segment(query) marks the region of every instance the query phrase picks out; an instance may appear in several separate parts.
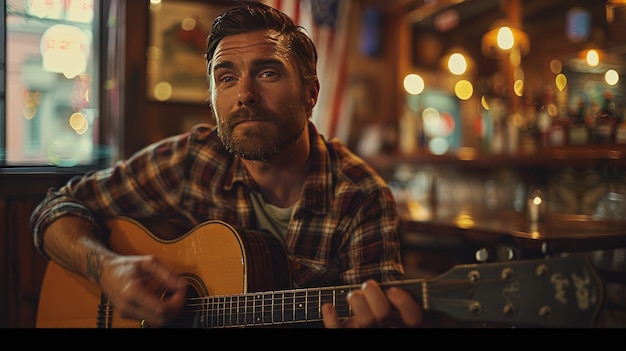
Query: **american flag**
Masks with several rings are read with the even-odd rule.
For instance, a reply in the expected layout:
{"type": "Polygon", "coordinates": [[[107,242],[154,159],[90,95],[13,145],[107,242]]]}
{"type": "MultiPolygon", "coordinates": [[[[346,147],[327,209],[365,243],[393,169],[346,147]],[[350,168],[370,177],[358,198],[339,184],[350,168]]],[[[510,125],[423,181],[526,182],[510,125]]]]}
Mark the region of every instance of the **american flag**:
{"type": "Polygon", "coordinates": [[[347,131],[351,113],[350,106],[346,100],[348,69],[347,70],[350,30],[348,16],[350,14],[353,1],[331,0],[264,0],[263,2],[283,12],[291,17],[295,23],[305,28],[310,35],[317,48],[318,54],[318,75],[320,82],[320,92],[318,101],[313,111],[312,119],[319,131],[328,138],[338,137],[344,141],[348,140],[347,131]]]}

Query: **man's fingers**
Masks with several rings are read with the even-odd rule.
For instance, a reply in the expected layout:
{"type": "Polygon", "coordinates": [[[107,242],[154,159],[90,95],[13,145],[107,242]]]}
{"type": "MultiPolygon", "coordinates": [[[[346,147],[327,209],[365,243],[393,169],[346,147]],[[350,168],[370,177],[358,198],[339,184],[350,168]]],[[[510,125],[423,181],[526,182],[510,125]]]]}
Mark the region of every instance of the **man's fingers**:
{"type": "Polygon", "coordinates": [[[335,306],[330,303],[326,303],[322,305],[322,313],[324,326],[327,328],[340,328],[341,324],[337,314],[335,306]]]}
{"type": "Polygon", "coordinates": [[[390,287],[387,291],[387,296],[391,302],[397,309],[404,324],[409,327],[416,327],[421,324],[423,317],[423,310],[414,300],[410,294],[404,290],[396,287],[390,287]]]}
{"type": "Polygon", "coordinates": [[[170,290],[178,290],[182,289],[186,286],[186,282],[182,279],[180,279],[179,275],[174,272],[164,268],[159,261],[155,258],[152,259],[143,263],[141,267],[145,275],[146,273],[151,277],[159,279],[159,284],[170,290]]]}
{"type": "Polygon", "coordinates": [[[410,293],[400,288],[394,286],[384,291],[376,281],[372,280],[368,280],[359,289],[351,291],[346,298],[349,305],[352,311],[353,316],[342,321],[339,320],[335,306],[329,303],[322,306],[322,314],[325,328],[354,327],[359,327],[363,328],[374,327],[389,327],[393,326],[412,327],[417,327],[421,324],[423,317],[423,312],[421,308],[410,293]]]}

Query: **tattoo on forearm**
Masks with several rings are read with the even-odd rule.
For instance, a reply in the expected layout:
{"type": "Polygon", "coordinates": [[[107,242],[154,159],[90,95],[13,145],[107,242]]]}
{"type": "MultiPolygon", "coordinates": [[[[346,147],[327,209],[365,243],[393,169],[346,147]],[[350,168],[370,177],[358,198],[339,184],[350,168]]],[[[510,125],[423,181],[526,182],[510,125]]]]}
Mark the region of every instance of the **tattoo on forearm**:
{"type": "Polygon", "coordinates": [[[101,261],[99,256],[98,253],[92,252],[90,252],[87,257],[87,275],[90,276],[94,278],[96,282],[100,282],[101,274],[102,270],[101,261]]]}

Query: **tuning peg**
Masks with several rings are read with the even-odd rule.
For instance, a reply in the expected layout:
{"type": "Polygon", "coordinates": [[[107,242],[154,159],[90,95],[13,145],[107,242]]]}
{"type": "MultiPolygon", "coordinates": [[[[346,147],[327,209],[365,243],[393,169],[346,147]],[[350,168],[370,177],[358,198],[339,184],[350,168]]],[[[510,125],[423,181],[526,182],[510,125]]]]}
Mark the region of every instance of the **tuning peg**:
{"type": "Polygon", "coordinates": [[[483,247],[476,251],[475,256],[476,260],[481,263],[483,263],[487,261],[489,256],[488,251],[487,249],[483,247]]]}
{"type": "Polygon", "coordinates": [[[542,242],[541,247],[541,251],[543,255],[547,258],[549,258],[551,253],[551,249],[548,243],[546,242],[542,242]]]}
{"type": "Polygon", "coordinates": [[[515,260],[519,258],[519,250],[516,248],[507,244],[500,244],[497,248],[497,252],[496,250],[497,255],[497,259],[495,259],[499,262],[507,261],[511,261],[515,260]]]}

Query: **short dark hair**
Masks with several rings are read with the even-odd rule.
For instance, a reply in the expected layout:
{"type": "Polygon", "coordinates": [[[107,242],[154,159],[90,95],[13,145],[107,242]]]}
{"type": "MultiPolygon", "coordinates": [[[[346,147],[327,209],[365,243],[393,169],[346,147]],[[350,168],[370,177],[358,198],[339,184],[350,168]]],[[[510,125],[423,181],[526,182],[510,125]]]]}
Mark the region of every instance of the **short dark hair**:
{"type": "Polygon", "coordinates": [[[316,66],[318,57],[315,45],[306,31],[303,27],[295,24],[291,18],[284,13],[260,2],[254,1],[236,1],[234,5],[214,20],[207,41],[207,47],[206,56],[208,72],[217,46],[222,39],[227,36],[267,29],[276,31],[280,36],[285,36],[292,55],[300,72],[302,82],[306,85],[310,84],[317,79],[316,66]]]}

